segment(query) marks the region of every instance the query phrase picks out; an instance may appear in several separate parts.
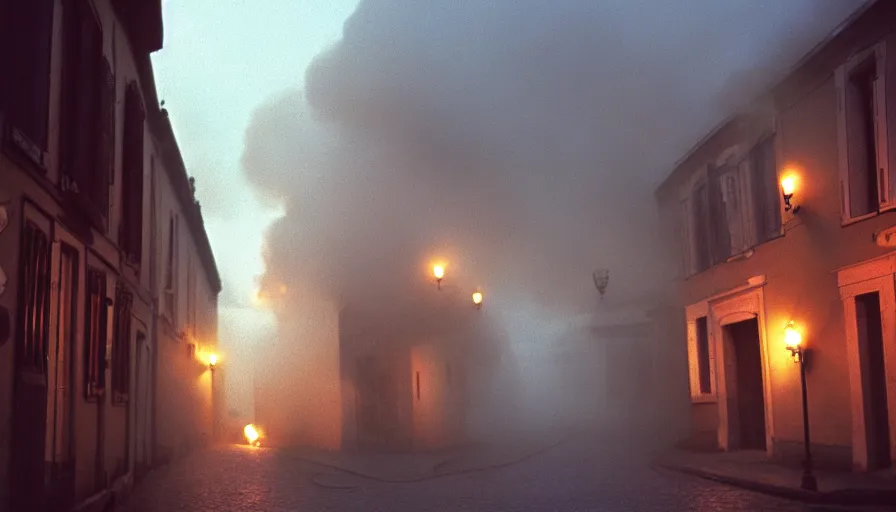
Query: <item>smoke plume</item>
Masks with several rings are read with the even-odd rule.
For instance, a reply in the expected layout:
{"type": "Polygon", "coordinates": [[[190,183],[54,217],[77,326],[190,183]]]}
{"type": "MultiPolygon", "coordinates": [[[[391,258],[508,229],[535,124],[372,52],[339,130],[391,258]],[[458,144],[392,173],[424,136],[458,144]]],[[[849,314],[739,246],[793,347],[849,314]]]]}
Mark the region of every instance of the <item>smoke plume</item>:
{"type": "Polygon", "coordinates": [[[435,288],[427,273],[434,260],[447,262],[446,284],[466,298],[476,287],[485,291],[487,309],[515,344],[539,344],[554,331],[572,326],[576,317],[598,303],[590,275],[596,267],[610,268],[609,302],[642,304],[661,290],[678,255],[658,254],[653,189],[674,163],[703,134],[775,79],[858,6],[858,1],[775,0],[726,2],[641,0],[472,2],[363,0],[345,24],[342,39],[314,60],[302,84],[259,107],[247,132],[243,166],[258,195],[286,212],[266,235],[264,293],[278,302],[280,319],[302,318],[306,301],[359,304],[396,324],[412,320],[435,288]]]}

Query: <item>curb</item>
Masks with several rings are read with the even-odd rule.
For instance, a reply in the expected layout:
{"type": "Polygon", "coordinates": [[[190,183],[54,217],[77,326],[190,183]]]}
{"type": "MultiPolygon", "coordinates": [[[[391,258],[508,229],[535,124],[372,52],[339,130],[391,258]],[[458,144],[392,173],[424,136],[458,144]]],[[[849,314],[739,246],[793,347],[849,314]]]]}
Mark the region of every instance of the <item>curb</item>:
{"type": "Polygon", "coordinates": [[[870,489],[846,489],[834,491],[809,491],[797,488],[764,483],[737,477],[710,472],[692,467],[669,464],[656,464],[655,466],[668,470],[738,487],[757,492],[794,501],[815,504],[854,506],[892,506],[896,501],[896,490],[870,489]]]}
{"type": "Polygon", "coordinates": [[[295,457],[300,460],[347,474],[353,476],[383,483],[415,483],[453,476],[503,468],[522,463],[550,450],[567,441],[569,437],[564,437],[548,445],[536,449],[508,461],[439,472],[437,468],[448,463],[453,459],[443,460],[433,465],[430,473],[419,476],[404,478],[391,478],[365,473],[340,466],[301,456],[295,457]]]}

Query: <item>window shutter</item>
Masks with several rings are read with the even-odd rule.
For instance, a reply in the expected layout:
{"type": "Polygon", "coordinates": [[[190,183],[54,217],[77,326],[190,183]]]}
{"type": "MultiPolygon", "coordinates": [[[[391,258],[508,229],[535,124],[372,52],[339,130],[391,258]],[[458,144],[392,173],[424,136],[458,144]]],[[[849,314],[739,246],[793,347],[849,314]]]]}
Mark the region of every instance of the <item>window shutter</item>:
{"type": "Polygon", "coordinates": [[[885,43],[881,42],[875,49],[875,54],[877,75],[874,82],[874,104],[875,124],[877,173],[880,209],[888,209],[896,207],[896,199],[891,191],[891,180],[889,175],[888,148],[887,113],[886,80],[888,74],[885,43]]]}
{"type": "Polygon", "coordinates": [[[94,174],[95,192],[94,198],[102,216],[107,220],[110,203],[110,188],[114,171],[115,123],[115,81],[110,64],[107,59],[101,59],[99,89],[99,113],[98,120],[100,124],[98,128],[98,136],[96,140],[98,154],[96,159],[97,165],[97,170],[94,174]]]}
{"type": "Polygon", "coordinates": [[[846,223],[850,218],[849,162],[846,113],[846,72],[845,65],[841,65],[835,72],[835,80],[837,96],[837,122],[838,144],[839,179],[839,187],[841,222],[846,223]]]}
{"type": "Polygon", "coordinates": [[[682,236],[680,241],[682,249],[683,275],[688,276],[693,273],[692,254],[694,250],[693,241],[691,235],[691,215],[689,207],[689,202],[686,200],[681,202],[681,224],[682,236]]]}
{"type": "Polygon", "coordinates": [[[125,122],[123,142],[123,161],[122,198],[121,202],[122,214],[122,229],[120,241],[131,263],[139,263],[142,255],[143,199],[144,128],[145,114],[140,95],[140,91],[134,82],[127,87],[125,102],[125,122]]]}
{"type": "Polygon", "coordinates": [[[692,319],[687,320],[687,348],[688,358],[689,380],[690,395],[692,399],[701,397],[700,388],[698,355],[697,350],[697,331],[696,322],[692,319]]]}
{"type": "Polygon", "coordinates": [[[714,264],[726,261],[730,255],[731,249],[731,242],[728,227],[728,221],[723,200],[719,170],[710,165],[708,176],[709,214],[708,218],[710,229],[711,251],[711,263],[714,264]]]}
{"type": "Polygon", "coordinates": [[[30,0],[26,1],[5,2],[3,47],[6,54],[4,71],[7,112],[15,134],[13,142],[28,154],[37,164],[44,165],[44,155],[47,148],[50,81],[50,64],[54,0],[30,0]]]}

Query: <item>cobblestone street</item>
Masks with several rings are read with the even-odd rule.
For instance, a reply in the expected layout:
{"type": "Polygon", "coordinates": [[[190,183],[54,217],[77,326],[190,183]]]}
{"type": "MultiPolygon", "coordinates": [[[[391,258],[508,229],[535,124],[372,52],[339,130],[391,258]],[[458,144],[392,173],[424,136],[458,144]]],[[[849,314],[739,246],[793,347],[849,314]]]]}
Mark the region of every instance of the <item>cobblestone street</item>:
{"type": "Polygon", "coordinates": [[[634,456],[612,443],[569,442],[514,466],[435,478],[415,483],[386,483],[347,474],[298,459],[284,452],[266,449],[255,450],[240,446],[229,446],[199,454],[151,474],[141,483],[122,508],[126,512],[199,511],[306,511],[328,510],[389,511],[496,510],[507,511],[724,511],[806,511],[819,509],[650,467],[647,457],[634,456]]]}

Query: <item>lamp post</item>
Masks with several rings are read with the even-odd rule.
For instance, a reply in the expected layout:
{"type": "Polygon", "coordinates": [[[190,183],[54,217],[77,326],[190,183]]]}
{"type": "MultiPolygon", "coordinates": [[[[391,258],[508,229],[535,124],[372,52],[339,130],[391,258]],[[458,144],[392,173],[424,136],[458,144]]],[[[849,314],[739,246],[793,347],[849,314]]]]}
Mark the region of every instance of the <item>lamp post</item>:
{"type": "Polygon", "coordinates": [[[472,300],[477,310],[481,309],[482,304],[483,300],[483,295],[481,292],[477,291],[472,294],[472,300]]]}
{"type": "Polygon", "coordinates": [[[208,360],[208,366],[210,373],[210,395],[212,422],[212,436],[213,440],[217,441],[218,431],[218,424],[215,387],[215,371],[219,357],[215,354],[210,354],[208,360]]]}
{"type": "Polygon", "coordinates": [[[790,321],[785,329],[785,340],[786,348],[790,351],[794,362],[800,365],[800,378],[802,402],[804,445],[804,470],[801,482],[801,487],[806,490],[817,491],[817,482],[813,472],[813,465],[811,451],[807,395],[806,374],[806,363],[807,349],[802,346],[802,335],[790,321]]]}
{"type": "Polygon", "coordinates": [[[437,287],[440,291],[440,286],[445,274],[445,268],[441,265],[437,264],[433,266],[433,275],[437,282],[437,287]]]}

